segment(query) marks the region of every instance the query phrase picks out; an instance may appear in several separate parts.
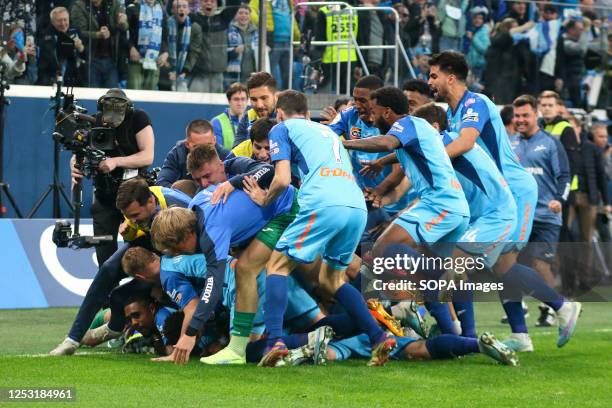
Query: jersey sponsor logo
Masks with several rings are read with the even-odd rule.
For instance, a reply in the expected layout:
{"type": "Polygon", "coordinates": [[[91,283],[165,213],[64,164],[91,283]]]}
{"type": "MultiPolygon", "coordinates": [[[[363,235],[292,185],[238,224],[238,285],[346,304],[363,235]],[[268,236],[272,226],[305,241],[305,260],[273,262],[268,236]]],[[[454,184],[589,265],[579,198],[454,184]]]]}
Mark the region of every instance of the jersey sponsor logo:
{"type": "Polygon", "coordinates": [[[210,295],[211,295],[214,283],[214,280],[213,276],[211,276],[207,278],[206,285],[201,300],[208,304],[210,300],[210,295]]]}
{"type": "Polygon", "coordinates": [[[544,172],[543,168],[539,167],[525,167],[525,171],[526,170],[533,175],[543,175],[544,173],[544,172]]]}
{"type": "Polygon", "coordinates": [[[539,145],[532,151],[535,152],[546,150],[546,147],[543,145],[539,145]]]}
{"type": "Polygon", "coordinates": [[[355,182],[355,178],[353,174],[346,171],[341,168],[336,168],[332,169],[326,166],[320,168],[319,175],[322,177],[342,177],[348,179],[355,182]]]}
{"type": "Polygon", "coordinates": [[[475,111],[471,108],[469,108],[464,114],[462,118],[463,123],[464,122],[479,122],[479,113],[475,111]]]}
{"type": "Polygon", "coordinates": [[[470,98],[465,101],[464,106],[467,107],[475,103],[476,101],[476,99],[474,98],[470,98]]]}
{"type": "Polygon", "coordinates": [[[361,138],[361,128],[354,126],[350,128],[349,138],[352,140],[361,138]]]}

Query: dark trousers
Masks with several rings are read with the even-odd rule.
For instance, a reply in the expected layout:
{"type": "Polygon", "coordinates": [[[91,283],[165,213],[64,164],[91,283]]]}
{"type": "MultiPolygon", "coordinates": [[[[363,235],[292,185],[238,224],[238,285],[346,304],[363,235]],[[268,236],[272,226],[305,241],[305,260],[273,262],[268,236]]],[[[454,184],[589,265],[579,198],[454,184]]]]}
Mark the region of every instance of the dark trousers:
{"type": "MultiPolygon", "coordinates": [[[[148,249],[152,249],[150,239],[147,235],[133,242],[126,244],[119,249],[105,262],[101,266],[86,294],[71,328],[68,336],[75,341],[80,341],[89,327],[99,309],[109,300],[109,296],[111,292],[126,275],[121,266],[121,259],[128,248],[135,246],[140,246],[148,249]]],[[[120,325],[119,331],[122,327],[119,321],[113,321],[113,324],[120,325]]],[[[122,309],[120,315],[124,315],[122,309]]]]}
{"type": "Polygon", "coordinates": [[[93,225],[94,235],[112,235],[114,241],[96,246],[96,254],[99,265],[103,265],[117,250],[117,236],[119,227],[124,218],[122,214],[116,207],[113,199],[106,199],[102,200],[94,196],[94,201],[91,208],[91,212],[93,220],[93,225]]]}
{"type": "Polygon", "coordinates": [[[91,63],[90,72],[90,87],[99,88],[114,88],[118,87],[118,74],[115,62],[110,58],[94,58],[91,63]]]}

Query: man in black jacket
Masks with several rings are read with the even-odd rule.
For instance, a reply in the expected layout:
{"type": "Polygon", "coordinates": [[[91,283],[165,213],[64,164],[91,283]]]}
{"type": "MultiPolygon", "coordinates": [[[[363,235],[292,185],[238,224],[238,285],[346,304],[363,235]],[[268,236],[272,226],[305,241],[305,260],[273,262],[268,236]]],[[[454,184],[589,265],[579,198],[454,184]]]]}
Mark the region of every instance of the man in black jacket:
{"type": "Polygon", "coordinates": [[[238,10],[241,0],[227,0],[225,8],[221,11],[217,11],[217,0],[203,0],[199,3],[201,8],[199,12],[190,14],[190,18],[202,27],[202,51],[197,62],[192,71],[192,77],[188,89],[193,92],[212,92],[219,93],[223,92],[223,74],[227,67],[227,34],[229,26],[238,10]]]}
{"type": "Polygon", "coordinates": [[[85,48],[75,29],[70,28],[70,17],[67,9],[63,7],[57,7],[52,10],[50,15],[51,21],[51,26],[39,37],[40,54],[38,64],[38,76],[37,85],[51,85],[60,77],[64,77],[64,85],[69,86],[80,86],[82,82],[78,71],[79,61],[84,52],[85,48]]]}

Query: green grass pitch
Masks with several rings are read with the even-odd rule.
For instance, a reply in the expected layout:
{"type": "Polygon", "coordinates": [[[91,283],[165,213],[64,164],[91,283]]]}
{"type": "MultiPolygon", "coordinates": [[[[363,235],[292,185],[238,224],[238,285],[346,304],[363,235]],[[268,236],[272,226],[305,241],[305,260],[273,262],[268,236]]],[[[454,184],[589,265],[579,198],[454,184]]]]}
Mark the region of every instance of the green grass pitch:
{"type": "MultiPolygon", "coordinates": [[[[49,357],[43,356],[63,338],[77,309],[57,309],[0,311],[0,387],[76,387],[76,403],[12,403],[0,402],[0,406],[53,406],[130,407],[134,406],[177,407],[246,407],[376,407],[380,406],[401,407],[476,407],[529,406],[550,407],[612,407],[612,303],[586,303],[574,338],[562,350],[556,347],[557,329],[553,328],[542,329],[533,327],[537,310],[536,304],[531,302],[529,324],[536,351],[520,355],[521,365],[515,368],[498,365],[484,356],[470,356],[453,361],[391,362],[385,367],[368,368],[362,360],[329,364],[325,367],[306,366],[274,369],[263,369],[251,365],[236,367],[208,367],[193,359],[188,366],[179,367],[168,364],[150,362],[148,356],[119,354],[104,347],[79,350],[87,354],[68,357],[49,357]]],[[[510,329],[500,323],[501,305],[492,302],[476,304],[478,331],[490,330],[502,339],[510,329]]]]}

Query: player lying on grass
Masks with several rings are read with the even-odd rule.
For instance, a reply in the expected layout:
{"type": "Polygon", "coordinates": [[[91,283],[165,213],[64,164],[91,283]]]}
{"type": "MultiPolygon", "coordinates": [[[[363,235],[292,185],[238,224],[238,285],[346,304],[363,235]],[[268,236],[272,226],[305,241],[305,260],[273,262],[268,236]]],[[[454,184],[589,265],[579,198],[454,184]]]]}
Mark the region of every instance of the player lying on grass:
{"type": "MultiPolygon", "coordinates": [[[[205,288],[207,277],[205,260],[203,254],[183,255],[172,257],[164,256],[161,260],[153,253],[142,248],[130,249],[126,254],[128,261],[124,261],[124,268],[131,275],[152,284],[161,284],[163,289],[179,307],[188,318],[192,315],[205,288]]],[[[314,324],[323,317],[322,313],[316,303],[304,290],[295,279],[290,278],[289,286],[293,297],[288,307],[285,317],[285,321],[290,323],[293,330],[303,330],[314,324]]],[[[230,318],[229,325],[231,330],[235,321],[236,279],[236,258],[229,257],[226,264],[221,305],[230,311],[230,318]]],[[[259,305],[250,335],[250,340],[257,340],[263,333],[265,328],[262,317],[263,305],[259,305]]],[[[262,271],[257,279],[257,289],[260,296],[265,295],[265,272],[262,271]]],[[[226,364],[233,362],[229,360],[226,364]]]]}
{"type": "MultiPolygon", "coordinates": [[[[120,232],[127,243],[113,254],[99,269],[80,307],[74,322],[66,339],[50,352],[51,355],[70,355],[75,352],[88,329],[96,314],[104,303],[108,301],[110,293],[126,275],[121,267],[121,260],[126,250],[131,247],[141,246],[152,249],[152,245],[150,241],[149,228],[153,219],[161,209],[171,206],[179,206],[186,207],[191,199],[180,191],[162,187],[149,187],[144,179],[136,178],[124,182],[120,185],[117,195],[117,207],[125,217],[125,221],[120,228],[120,232]]],[[[125,320],[122,312],[123,304],[119,302],[116,312],[107,323],[88,333],[94,339],[88,339],[99,343],[119,336],[125,324],[125,320]]],[[[130,283],[126,285],[141,285],[141,282],[130,283]]],[[[139,287],[138,290],[147,288],[139,287]]]]}

